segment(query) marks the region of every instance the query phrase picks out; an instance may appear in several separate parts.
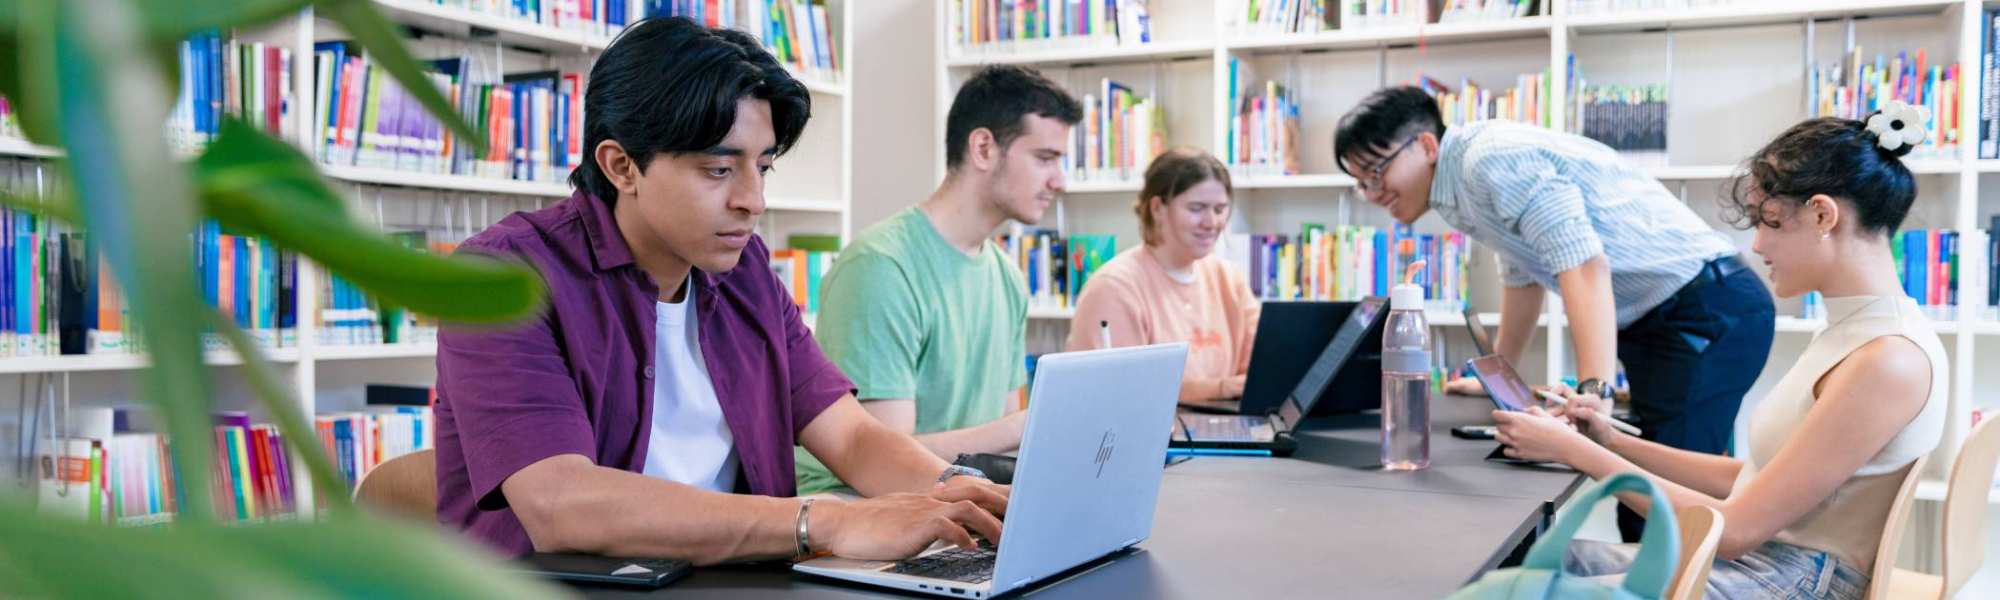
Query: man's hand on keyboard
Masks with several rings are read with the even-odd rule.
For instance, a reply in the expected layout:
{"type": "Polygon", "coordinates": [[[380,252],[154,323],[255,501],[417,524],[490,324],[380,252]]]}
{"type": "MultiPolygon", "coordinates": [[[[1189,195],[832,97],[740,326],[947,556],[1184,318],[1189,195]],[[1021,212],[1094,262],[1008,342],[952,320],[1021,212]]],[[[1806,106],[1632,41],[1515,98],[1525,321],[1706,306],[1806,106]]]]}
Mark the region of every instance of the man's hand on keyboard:
{"type": "MultiPolygon", "coordinates": [[[[967,549],[978,549],[975,533],[997,543],[1001,535],[1001,522],[995,515],[968,498],[949,501],[926,495],[899,493],[842,504],[824,504],[813,507],[808,516],[812,549],[830,551],[836,556],[866,560],[898,560],[917,555],[939,540],[967,549]]],[[[948,490],[983,489],[962,485],[941,487],[934,495],[970,496],[970,492],[948,490]]]]}
{"type": "Polygon", "coordinates": [[[943,484],[933,489],[929,494],[932,498],[947,502],[970,501],[995,516],[1004,517],[1006,512],[1011,490],[1010,486],[997,484],[983,478],[968,476],[957,476],[948,480],[943,484]]]}

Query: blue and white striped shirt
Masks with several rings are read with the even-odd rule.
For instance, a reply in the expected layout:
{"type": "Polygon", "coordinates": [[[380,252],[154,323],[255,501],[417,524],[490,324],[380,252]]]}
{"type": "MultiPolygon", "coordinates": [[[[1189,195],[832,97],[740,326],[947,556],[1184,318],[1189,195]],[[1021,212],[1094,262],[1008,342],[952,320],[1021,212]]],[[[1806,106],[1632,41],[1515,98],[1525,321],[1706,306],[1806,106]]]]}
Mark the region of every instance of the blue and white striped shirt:
{"type": "Polygon", "coordinates": [[[1595,140],[1510,121],[1492,120],[1454,127],[1442,139],[1430,196],[1431,207],[1450,225],[1499,253],[1503,266],[1503,284],[1513,288],[1535,283],[1552,290],[1558,289],[1556,276],[1602,254],[1610,265],[1618,328],[1625,328],[1682,288],[1712,259],[1738,254],[1738,249],[1647,173],[1623,160],[1615,151],[1595,140]]]}

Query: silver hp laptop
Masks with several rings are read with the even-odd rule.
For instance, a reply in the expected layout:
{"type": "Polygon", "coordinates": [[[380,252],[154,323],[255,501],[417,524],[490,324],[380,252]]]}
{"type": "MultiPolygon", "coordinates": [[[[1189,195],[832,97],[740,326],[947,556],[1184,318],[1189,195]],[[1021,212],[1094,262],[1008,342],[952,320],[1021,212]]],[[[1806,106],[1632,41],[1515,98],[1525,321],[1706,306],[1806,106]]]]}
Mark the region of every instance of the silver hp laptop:
{"type": "Polygon", "coordinates": [[[813,559],[793,566],[797,572],[941,596],[982,599],[1010,592],[1135,545],[1150,536],[1168,441],[1161,433],[1171,428],[1187,347],[1182,343],[1045,355],[1039,360],[1029,403],[1029,413],[998,549],[971,551],[941,544],[910,560],[885,562],[832,558],[813,559]]]}

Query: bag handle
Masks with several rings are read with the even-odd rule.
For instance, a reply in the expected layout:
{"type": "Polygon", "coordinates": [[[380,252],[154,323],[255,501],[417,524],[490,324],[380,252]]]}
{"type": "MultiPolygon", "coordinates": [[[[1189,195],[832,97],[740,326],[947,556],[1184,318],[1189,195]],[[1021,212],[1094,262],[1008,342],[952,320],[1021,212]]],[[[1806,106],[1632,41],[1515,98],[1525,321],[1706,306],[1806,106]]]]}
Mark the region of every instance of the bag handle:
{"type": "Polygon", "coordinates": [[[1569,544],[1597,503],[1617,493],[1630,492],[1647,494],[1651,501],[1639,551],[1621,586],[1626,590],[1641,597],[1658,598],[1664,595],[1670,578],[1678,565],[1680,541],[1674,511],[1664,493],[1644,476],[1629,472],[1615,475],[1577,497],[1558,517],[1555,526],[1533,545],[1522,565],[1526,569],[1544,569],[1554,572],[1560,571],[1569,544]]]}

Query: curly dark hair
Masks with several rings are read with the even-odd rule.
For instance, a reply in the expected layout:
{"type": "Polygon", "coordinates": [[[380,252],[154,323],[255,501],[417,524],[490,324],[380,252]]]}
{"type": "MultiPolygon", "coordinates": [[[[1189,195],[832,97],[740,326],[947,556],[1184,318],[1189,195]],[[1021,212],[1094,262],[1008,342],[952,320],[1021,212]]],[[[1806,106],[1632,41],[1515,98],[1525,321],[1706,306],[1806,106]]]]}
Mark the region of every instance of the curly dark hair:
{"type": "Polygon", "coordinates": [[[1908,143],[1894,150],[1881,148],[1878,136],[1867,130],[1863,121],[1827,117],[1807,120],[1791,127],[1753,155],[1744,164],[1743,172],[1730,181],[1720,199],[1724,221],[1738,228],[1779,227],[1779,223],[1765,217],[1765,203],[1779,202],[1785,216],[1817,193],[1847,201],[1855,207],[1859,232],[1888,236],[1900,227],[1917,195],[1916,179],[1901,159],[1915,147],[1908,143]]]}

